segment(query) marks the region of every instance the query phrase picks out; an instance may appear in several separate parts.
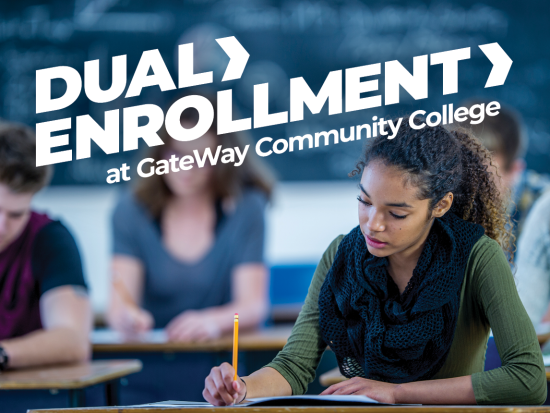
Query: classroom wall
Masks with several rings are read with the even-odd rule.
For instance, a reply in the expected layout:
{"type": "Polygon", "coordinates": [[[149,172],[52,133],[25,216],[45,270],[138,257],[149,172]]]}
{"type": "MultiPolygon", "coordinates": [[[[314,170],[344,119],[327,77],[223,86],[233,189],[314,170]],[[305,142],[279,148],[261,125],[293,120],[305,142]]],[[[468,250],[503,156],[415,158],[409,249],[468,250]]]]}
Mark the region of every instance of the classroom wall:
{"type": "MultiPolygon", "coordinates": [[[[350,181],[336,182],[306,182],[280,183],[274,192],[273,200],[266,213],[266,258],[270,264],[313,264],[317,262],[328,245],[337,235],[349,232],[357,223],[357,183],[350,181]]],[[[37,194],[33,201],[33,205],[36,210],[48,212],[52,217],[62,220],[74,235],[81,251],[86,276],[90,287],[93,306],[95,313],[102,313],[106,306],[108,297],[109,259],[111,246],[110,223],[110,216],[121,190],[121,186],[57,186],[47,188],[37,194]]]]}

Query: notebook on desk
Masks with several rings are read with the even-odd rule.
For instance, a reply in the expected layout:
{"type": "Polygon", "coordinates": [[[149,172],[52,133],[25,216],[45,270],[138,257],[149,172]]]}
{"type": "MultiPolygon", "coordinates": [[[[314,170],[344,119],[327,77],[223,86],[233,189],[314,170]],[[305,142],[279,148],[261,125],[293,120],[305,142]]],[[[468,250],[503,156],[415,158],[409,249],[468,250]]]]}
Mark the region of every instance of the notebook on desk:
{"type": "MultiPolygon", "coordinates": [[[[285,406],[351,406],[374,405],[384,406],[389,404],[381,403],[366,396],[356,395],[331,395],[327,396],[311,395],[304,395],[300,396],[290,396],[274,397],[254,398],[250,399],[234,407],[246,407],[253,406],[262,407],[285,406]]],[[[167,401],[139,406],[140,407],[212,407],[211,404],[204,402],[167,401]]]]}

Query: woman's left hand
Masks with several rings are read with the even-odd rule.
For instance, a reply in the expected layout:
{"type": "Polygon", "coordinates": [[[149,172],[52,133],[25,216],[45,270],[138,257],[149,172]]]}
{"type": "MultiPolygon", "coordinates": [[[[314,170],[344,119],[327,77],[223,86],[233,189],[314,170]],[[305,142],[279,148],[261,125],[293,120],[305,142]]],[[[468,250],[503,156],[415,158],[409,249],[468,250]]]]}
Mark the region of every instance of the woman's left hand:
{"type": "Polygon", "coordinates": [[[322,392],[321,395],[364,395],[382,403],[396,403],[396,391],[398,384],[387,383],[358,377],[355,377],[333,385],[322,392]]]}
{"type": "Polygon", "coordinates": [[[218,338],[221,334],[221,329],[213,318],[201,311],[189,310],[180,314],[170,321],[166,328],[167,335],[170,341],[191,342],[199,342],[218,338]]]}

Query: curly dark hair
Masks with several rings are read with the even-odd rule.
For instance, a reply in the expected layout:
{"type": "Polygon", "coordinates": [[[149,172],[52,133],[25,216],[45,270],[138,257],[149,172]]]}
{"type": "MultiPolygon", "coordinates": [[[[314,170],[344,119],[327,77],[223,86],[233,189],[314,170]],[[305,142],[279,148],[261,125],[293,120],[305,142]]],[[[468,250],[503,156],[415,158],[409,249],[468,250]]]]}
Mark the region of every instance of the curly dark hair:
{"type": "MultiPolygon", "coordinates": [[[[513,260],[514,235],[510,232],[510,218],[507,212],[507,199],[500,194],[492,175],[497,173],[490,153],[470,131],[460,128],[449,130],[440,125],[433,127],[426,126],[421,129],[414,129],[410,126],[408,117],[404,117],[395,138],[390,140],[385,135],[371,138],[355,168],[348,176],[352,177],[361,174],[369,163],[376,160],[395,167],[405,172],[407,180],[419,188],[419,199],[430,199],[430,211],[450,191],[454,197],[450,211],[464,220],[478,224],[484,227],[486,235],[498,242],[507,253],[511,264],[513,260]]],[[[421,124],[424,120],[415,116],[415,124],[421,124]]]]}

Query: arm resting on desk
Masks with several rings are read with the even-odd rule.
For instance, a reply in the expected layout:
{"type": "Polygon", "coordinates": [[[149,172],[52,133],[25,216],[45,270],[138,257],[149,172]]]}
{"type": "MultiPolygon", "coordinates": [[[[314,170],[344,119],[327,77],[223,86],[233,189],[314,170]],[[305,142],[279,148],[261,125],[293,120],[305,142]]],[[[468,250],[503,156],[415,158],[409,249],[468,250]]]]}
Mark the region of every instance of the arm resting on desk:
{"type": "Polygon", "coordinates": [[[492,329],[495,341],[502,363],[502,367],[487,371],[472,374],[472,383],[478,404],[504,404],[531,405],[544,403],[547,395],[547,383],[542,356],[535,331],[525,309],[520,300],[509,265],[504,254],[492,239],[486,247],[479,251],[479,258],[476,263],[474,283],[479,309],[492,329]]]}
{"type": "Polygon", "coordinates": [[[81,361],[88,360],[91,352],[89,341],[89,336],[92,323],[92,317],[89,300],[86,294],[81,292],[75,287],[66,285],[54,288],[43,294],[40,300],[40,312],[43,328],[17,338],[3,340],[0,344],[8,354],[10,368],[17,368],[40,365],[81,361]]]}
{"type": "Polygon", "coordinates": [[[414,382],[402,384],[394,384],[356,377],[331,386],[320,394],[324,395],[363,395],[383,403],[429,404],[464,405],[476,404],[471,378],[471,376],[464,376],[453,378],[414,382]]]}

